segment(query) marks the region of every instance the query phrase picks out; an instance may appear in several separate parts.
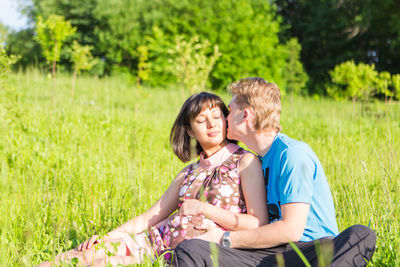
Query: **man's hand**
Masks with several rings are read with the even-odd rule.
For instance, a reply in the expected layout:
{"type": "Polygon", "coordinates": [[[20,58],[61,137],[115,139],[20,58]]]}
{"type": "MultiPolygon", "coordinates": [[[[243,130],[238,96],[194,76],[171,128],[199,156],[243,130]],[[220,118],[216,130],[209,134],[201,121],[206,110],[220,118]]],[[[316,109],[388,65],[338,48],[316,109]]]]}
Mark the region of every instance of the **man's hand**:
{"type": "Polygon", "coordinates": [[[207,225],[196,226],[195,228],[201,230],[205,230],[207,231],[203,234],[196,237],[193,238],[195,238],[207,241],[216,243],[220,243],[220,241],[225,231],[219,228],[220,227],[212,226],[207,224],[207,225]]]}
{"type": "Polygon", "coordinates": [[[189,216],[201,215],[203,212],[203,206],[205,203],[200,201],[196,199],[184,199],[181,207],[180,210],[184,215],[189,216]]]}
{"type": "Polygon", "coordinates": [[[84,242],[79,245],[78,244],[77,250],[79,251],[83,251],[91,248],[93,245],[94,244],[100,243],[101,240],[98,235],[95,235],[93,236],[84,242]]]}

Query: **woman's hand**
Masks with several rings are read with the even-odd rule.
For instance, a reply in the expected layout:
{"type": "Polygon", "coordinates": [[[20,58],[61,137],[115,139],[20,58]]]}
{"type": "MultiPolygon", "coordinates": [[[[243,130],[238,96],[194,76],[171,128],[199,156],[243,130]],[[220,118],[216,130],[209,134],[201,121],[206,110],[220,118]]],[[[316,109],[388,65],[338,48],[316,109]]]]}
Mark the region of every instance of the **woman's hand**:
{"type": "Polygon", "coordinates": [[[84,242],[80,244],[77,248],[78,251],[83,251],[92,248],[93,245],[99,243],[100,243],[101,240],[98,235],[95,235],[93,236],[84,242]]]}
{"type": "Polygon", "coordinates": [[[181,207],[180,210],[184,215],[188,216],[192,216],[199,215],[203,214],[203,210],[205,204],[207,204],[196,199],[184,199],[181,207]]]}
{"type": "Polygon", "coordinates": [[[220,241],[223,235],[224,232],[225,231],[220,228],[214,225],[215,226],[208,224],[202,224],[204,225],[194,227],[198,230],[206,230],[206,232],[198,236],[194,237],[194,238],[203,240],[216,243],[220,243],[220,241]]]}

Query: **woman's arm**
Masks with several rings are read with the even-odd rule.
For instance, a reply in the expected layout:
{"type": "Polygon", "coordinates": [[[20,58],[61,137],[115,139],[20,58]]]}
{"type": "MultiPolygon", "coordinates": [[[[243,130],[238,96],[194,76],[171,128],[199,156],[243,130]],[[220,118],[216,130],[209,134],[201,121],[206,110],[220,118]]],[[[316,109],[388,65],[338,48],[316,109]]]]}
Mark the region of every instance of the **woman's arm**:
{"type": "MultiPolygon", "coordinates": [[[[179,190],[185,176],[186,172],[185,173],[186,168],[180,172],[172,182],[165,193],[161,197],[151,208],[142,214],[128,221],[117,228],[111,231],[105,235],[102,239],[114,239],[122,237],[128,234],[135,234],[139,233],[156,224],[160,222],[167,217],[173,212],[177,209],[179,201],[179,190]]],[[[97,241],[98,243],[98,235],[92,237],[80,245],[78,246],[78,250],[88,249],[97,241]]]]}
{"type": "Polygon", "coordinates": [[[268,223],[268,215],[266,207],[266,191],[262,171],[261,164],[257,157],[250,153],[246,153],[240,161],[239,169],[242,189],[247,207],[247,214],[240,214],[220,208],[208,203],[192,199],[185,199],[183,204],[180,210],[186,215],[192,215],[203,214],[208,218],[217,223],[228,230],[239,230],[252,229],[268,223]]]}

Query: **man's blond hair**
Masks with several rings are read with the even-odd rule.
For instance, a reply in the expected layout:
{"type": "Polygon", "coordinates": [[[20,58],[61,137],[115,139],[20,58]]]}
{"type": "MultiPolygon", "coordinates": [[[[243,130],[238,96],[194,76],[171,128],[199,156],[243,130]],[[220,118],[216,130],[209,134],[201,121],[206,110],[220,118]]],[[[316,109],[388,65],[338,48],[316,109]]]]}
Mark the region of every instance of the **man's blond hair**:
{"type": "Polygon", "coordinates": [[[241,109],[251,106],[255,112],[254,127],[257,131],[268,131],[273,130],[277,132],[281,130],[280,120],[281,108],[281,92],[276,84],[267,82],[263,79],[258,77],[248,77],[250,78],[245,78],[233,83],[228,86],[228,92],[236,96],[236,102],[241,109]]]}

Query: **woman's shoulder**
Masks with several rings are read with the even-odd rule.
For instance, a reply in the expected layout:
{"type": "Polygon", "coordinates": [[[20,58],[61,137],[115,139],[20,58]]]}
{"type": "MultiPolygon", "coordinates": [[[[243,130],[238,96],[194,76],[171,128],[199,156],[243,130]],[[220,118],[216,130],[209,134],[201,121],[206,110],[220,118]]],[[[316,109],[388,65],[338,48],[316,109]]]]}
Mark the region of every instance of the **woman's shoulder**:
{"type": "Polygon", "coordinates": [[[243,150],[243,151],[238,162],[238,170],[240,171],[249,168],[260,168],[261,170],[261,163],[259,159],[255,154],[250,151],[246,150],[242,148],[243,150]]]}
{"type": "Polygon", "coordinates": [[[191,173],[199,167],[199,160],[196,161],[191,163],[183,168],[179,173],[181,175],[182,175],[186,176],[191,173]]]}

